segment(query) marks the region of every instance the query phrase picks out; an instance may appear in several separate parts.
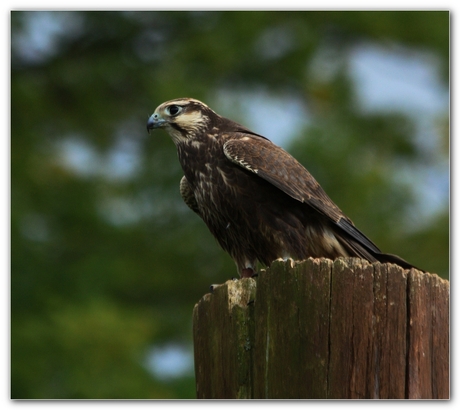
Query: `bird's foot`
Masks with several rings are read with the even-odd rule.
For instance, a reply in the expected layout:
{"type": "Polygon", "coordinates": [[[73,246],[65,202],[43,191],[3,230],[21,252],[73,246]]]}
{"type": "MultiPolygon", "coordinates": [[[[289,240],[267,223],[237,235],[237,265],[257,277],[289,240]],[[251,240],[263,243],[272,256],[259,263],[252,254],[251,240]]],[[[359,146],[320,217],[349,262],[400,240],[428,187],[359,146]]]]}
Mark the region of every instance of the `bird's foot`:
{"type": "Polygon", "coordinates": [[[216,288],[222,285],[223,284],[211,284],[209,288],[211,293],[213,293],[216,288]]]}
{"type": "Polygon", "coordinates": [[[251,268],[243,268],[241,272],[241,278],[252,278],[255,273],[253,269],[251,268]]]}
{"type": "Polygon", "coordinates": [[[295,262],[293,258],[289,257],[282,257],[284,258],[279,258],[275,260],[278,261],[285,262],[289,261],[290,263],[291,268],[294,268],[295,264],[295,262]]]}

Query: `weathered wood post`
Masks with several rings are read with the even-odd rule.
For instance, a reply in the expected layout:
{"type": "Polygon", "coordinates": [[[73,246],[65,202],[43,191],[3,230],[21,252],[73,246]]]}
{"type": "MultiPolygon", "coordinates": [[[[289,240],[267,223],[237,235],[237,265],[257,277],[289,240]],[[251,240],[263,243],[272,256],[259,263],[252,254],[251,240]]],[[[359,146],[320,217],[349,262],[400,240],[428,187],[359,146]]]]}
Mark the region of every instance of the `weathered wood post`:
{"type": "Polygon", "coordinates": [[[197,398],[345,399],[366,398],[395,399],[449,399],[449,282],[433,274],[423,273],[416,270],[405,271],[396,265],[375,263],[371,264],[363,260],[352,258],[333,261],[321,258],[306,260],[292,267],[289,262],[276,262],[256,278],[227,282],[202,298],[194,308],[193,321],[197,398]]]}

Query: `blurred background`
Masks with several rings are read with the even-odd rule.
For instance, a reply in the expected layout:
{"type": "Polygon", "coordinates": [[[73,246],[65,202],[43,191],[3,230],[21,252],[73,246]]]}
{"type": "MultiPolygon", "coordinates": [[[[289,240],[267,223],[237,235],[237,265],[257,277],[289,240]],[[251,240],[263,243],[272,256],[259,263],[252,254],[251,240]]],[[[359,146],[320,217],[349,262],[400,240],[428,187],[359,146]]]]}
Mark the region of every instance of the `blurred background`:
{"type": "Polygon", "coordinates": [[[232,260],[219,247],[201,220],[182,203],[178,188],[182,174],[173,143],[163,130],[147,135],[146,120],[160,103],[180,96],[201,99],[221,115],[236,120],[285,148],[304,164],[343,211],[385,252],[395,253],[419,267],[448,279],[449,267],[449,12],[204,12],[154,12],[12,11],[11,17],[11,398],[40,399],[195,398],[191,317],[193,306],[209,289],[210,284],[221,283],[238,274],[232,260]]]}

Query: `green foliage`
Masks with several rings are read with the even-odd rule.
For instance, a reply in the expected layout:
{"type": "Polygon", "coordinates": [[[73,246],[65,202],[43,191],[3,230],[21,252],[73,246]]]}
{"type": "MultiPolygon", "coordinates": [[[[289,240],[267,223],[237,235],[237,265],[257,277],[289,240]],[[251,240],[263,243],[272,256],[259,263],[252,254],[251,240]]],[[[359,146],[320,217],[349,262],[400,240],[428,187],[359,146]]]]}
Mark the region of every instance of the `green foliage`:
{"type": "MultiPolygon", "coordinates": [[[[34,399],[71,398],[194,398],[194,382],[191,374],[169,381],[147,371],[145,358],[150,346],[174,342],[191,345],[191,309],[212,283],[220,283],[237,274],[230,257],[220,250],[202,222],[182,204],[178,191],[181,172],[173,144],[162,131],[147,137],[145,122],[157,105],[169,99],[188,96],[204,100],[221,114],[249,125],[250,118],[238,118],[212,104],[222,90],[266,91],[271,97],[286,96],[302,101],[310,110],[312,119],[288,148],[312,172],[332,198],[384,251],[396,253],[427,270],[447,276],[449,264],[449,223],[447,203],[431,220],[415,221],[419,229],[405,229],[417,199],[412,185],[399,178],[400,165],[423,168],[429,162],[417,145],[413,120],[399,112],[368,114],[360,110],[346,62],[347,51],[360,43],[395,44],[432,53],[440,59],[440,76],[447,83],[449,55],[449,12],[23,12],[11,13],[11,303],[12,397],[34,399]],[[312,69],[320,52],[332,53],[333,74],[325,77],[312,69]],[[58,27],[46,48],[32,36],[46,38],[47,27],[58,27]],[[27,30],[41,20],[41,34],[27,30]]],[[[446,168],[449,143],[444,143],[442,151],[429,158],[446,168]]],[[[439,138],[449,141],[444,113],[439,138]]]]}

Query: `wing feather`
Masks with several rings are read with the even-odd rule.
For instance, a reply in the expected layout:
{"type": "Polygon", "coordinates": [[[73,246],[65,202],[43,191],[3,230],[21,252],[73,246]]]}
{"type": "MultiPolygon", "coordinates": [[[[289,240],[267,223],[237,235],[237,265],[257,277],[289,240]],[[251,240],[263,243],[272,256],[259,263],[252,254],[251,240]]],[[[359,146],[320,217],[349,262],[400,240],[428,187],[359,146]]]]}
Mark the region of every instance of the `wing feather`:
{"type": "Polygon", "coordinates": [[[269,182],[288,195],[295,199],[308,205],[324,216],[370,251],[380,253],[379,248],[360,231],[355,227],[351,221],[329,197],[310,173],[294,158],[284,150],[268,140],[251,135],[239,133],[233,133],[232,138],[225,143],[223,149],[227,158],[234,163],[252,172],[269,182]]]}

